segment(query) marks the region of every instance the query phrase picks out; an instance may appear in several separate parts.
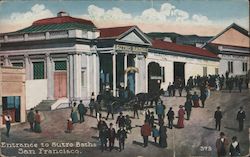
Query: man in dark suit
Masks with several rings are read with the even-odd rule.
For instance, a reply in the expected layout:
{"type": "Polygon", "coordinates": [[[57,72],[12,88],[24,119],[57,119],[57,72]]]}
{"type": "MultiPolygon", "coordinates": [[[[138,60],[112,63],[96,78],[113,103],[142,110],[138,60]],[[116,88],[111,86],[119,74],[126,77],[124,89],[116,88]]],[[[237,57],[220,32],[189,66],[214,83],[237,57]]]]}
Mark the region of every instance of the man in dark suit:
{"type": "Polygon", "coordinates": [[[108,130],[108,134],[109,144],[109,148],[111,152],[114,147],[114,144],[116,136],[116,132],[114,128],[113,129],[113,125],[114,124],[110,123],[110,128],[108,130]]]}
{"type": "Polygon", "coordinates": [[[222,112],[220,111],[220,107],[217,107],[217,111],[215,111],[214,116],[216,122],[216,126],[215,127],[217,131],[217,127],[220,132],[221,122],[222,116],[222,112]]]}
{"type": "Polygon", "coordinates": [[[244,121],[246,117],[245,111],[243,111],[243,107],[240,107],[240,109],[237,114],[237,118],[236,118],[239,122],[239,131],[242,131],[244,126],[244,121]]]}
{"type": "Polygon", "coordinates": [[[84,111],[85,113],[85,108],[82,102],[82,100],[80,100],[80,104],[78,106],[78,110],[80,117],[80,123],[84,122],[84,113],[85,115],[84,111]]]}

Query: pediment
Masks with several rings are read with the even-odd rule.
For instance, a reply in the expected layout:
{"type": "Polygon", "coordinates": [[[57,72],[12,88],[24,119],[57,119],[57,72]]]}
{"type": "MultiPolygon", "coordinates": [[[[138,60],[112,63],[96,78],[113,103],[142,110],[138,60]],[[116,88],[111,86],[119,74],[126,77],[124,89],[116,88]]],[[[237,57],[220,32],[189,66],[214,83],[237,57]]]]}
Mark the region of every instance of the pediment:
{"type": "Polygon", "coordinates": [[[126,43],[139,44],[147,45],[151,45],[151,43],[149,39],[147,39],[149,38],[145,36],[145,34],[138,29],[135,28],[128,32],[125,33],[127,34],[123,34],[117,41],[126,43]]]}

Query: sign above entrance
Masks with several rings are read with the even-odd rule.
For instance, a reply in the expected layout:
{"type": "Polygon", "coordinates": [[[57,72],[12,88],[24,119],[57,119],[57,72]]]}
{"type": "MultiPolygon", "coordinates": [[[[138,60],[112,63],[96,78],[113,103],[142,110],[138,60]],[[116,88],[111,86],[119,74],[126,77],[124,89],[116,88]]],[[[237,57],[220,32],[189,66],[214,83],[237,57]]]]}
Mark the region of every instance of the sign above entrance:
{"type": "Polygon", "coordinates": [[[115,50],[126,52],[129,52],[127,53],[132,52],[138,52],[139,54],[139,52],[143,53],[148,52],[148,48],[140,47],[133,46],[121,45],[117,44],[116,46],[115,44],[115,50]]]}

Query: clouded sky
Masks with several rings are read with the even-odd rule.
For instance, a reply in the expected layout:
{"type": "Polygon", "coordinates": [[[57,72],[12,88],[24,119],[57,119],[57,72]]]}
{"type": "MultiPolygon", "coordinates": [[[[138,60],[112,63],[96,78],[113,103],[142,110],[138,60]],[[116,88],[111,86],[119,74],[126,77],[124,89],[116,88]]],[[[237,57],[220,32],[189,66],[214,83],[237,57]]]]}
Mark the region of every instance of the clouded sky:
{"type": "Polygon", "coordinates": [[[215,35],[232,23],[236,23],[248,30],[249,30],[249,4],[248,0],[52,0],[12,0],[0,0],[0,32],[6,32],[15,31],[31,25],[33,21],[44,18],[56,16],[56,13],[60,11],[65,11],[74,17],[89,19],[93,21],[98,28],[129,25],[137,25],[145,32],[175,32],[184,34],[215,35]]]}

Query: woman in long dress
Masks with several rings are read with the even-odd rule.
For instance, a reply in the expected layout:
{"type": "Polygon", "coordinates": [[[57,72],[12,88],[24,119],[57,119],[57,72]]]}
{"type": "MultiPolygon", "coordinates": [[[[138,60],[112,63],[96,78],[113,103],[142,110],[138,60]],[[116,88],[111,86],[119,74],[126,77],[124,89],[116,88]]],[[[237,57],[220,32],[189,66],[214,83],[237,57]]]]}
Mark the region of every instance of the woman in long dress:
{"type": "Polygon", "coordinates": [[[38,114],[38,110],[34,111],[36,112],[35,117],[34,131],[34,132],[39,133],[43,132],[42,131],[40,124],[41,122],[41,117],[39,113],[38,114]]]}
{"type": "Polygon", "coordinates": [[[73,124],[74,123],[78,123],[78,116],[77,112],[78,110],[76,104],[76,102],[74,102],[74,104],[72,108],[71,116],[73,124]]]}
{"type": "Polygon", "coordinates": [[[180,107],[178,108],[180,108],[178,112],[178,118],[177,127],[180,128],[184,128],[184,120],[185,110],[184,110],[182,105],[180,105],[180,107]]]}

